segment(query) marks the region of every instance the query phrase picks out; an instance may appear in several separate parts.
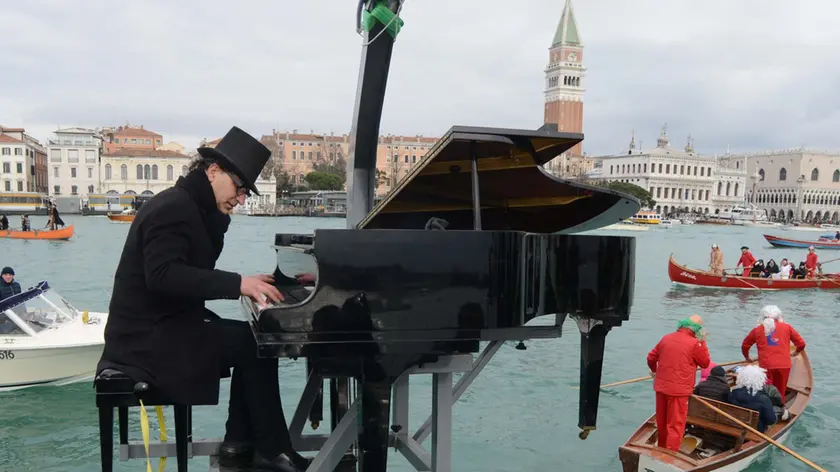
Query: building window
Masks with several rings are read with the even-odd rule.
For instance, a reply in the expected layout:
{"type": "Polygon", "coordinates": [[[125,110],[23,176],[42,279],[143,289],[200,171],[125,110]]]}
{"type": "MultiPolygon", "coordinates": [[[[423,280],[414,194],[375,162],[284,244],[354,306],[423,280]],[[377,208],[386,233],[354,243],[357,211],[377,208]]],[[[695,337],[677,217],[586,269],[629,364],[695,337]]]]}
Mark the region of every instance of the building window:
{"type": "Polygon", "coordinates": [[[23,163],[16,163],[16,172],[19,174],[23,173],[23,163]]]}
{"type": "Polygon", "coordinates": [[[11,173],[11,164],[8,162],[4,162],[3,165],[3,173],[11,173]]]}
{"type": "Polygon", "coordinates": [[[23,181],[17,181],[17,190],[19,191],[23,191],[23,181]]]}
{"type": "Polygon", "coordinates": [[[811,181],[818,181],[819,177],[819,172],[817,168],[814,168],[811,173],[811,181]]]}
{"type": "Polygon", "coordinates": [[[138,180],[142,180],[143,178],[143,166],[139,164],[137,164],[136,169],[136,179],[138,180]]]}
{"type": "Polygon", "coordinates": [[[78,189],[77,185],[72,185],[71,188],[71,195],[77,195],[78,193],[78,189]]]}
{"type": "Polygon", "coordinates": [[[127,165],[123,164],[122,164],[120,169],[121,171],[121,179],[123,180],[127,180],[127,165]]]}
{"type": "Polygon", "coordinates": [[[784,181],[786,180],[787,172],[785,168],[781,168],[779,172],[779,181],[784,181]]]}
{"type": "Polygon", "coordinates": [[[95,190],[93,185],[89,185],[88,188],[88,193],[90,194],[94,193],[95,190]]]}
{"type": "Polygon", "coordinates": [[[296,151],[292,151],[292,160],[296,160],[296,151]]]}
{"type": "Polygon", "coordinates": [[[765,171],[762,169],[760,169],[758,173],[760,178],[759,177],[759,181],[764,181],[765,179],[765,171]]]}
{"type": "Polygon", "coordinates": [[[158,180],[158,167],[157,165],[153,165],[152,168],[152,172],[151,176],[152,180],[158,180]]]}
{"type": "Polygon", "coordinates": [[[172,165],[168,165],[167,167],[166,180],[170,181],[174,180],[174,169],[172,165]]]}
{"type": "Polygon", "coordinates": [[[151,169],[149,165],[148,164],[143,167],[144,175],[143,173],[143,178],[146,180],[150,180],[151,178],[151,169]]]}
{"type": "MultiPolygon", "coordinates": [[[[17,155],[23,155],[22,149],[20,148],[15,148],[14,154],[17,155]]],[[[28,149],[27,150],[28,152],[28,149]]]]}
{"type": "Polygon", "coordinates": [[[146,139],[145,142],[145,144],[149,145],[151,144],[151,140],[150,139],[146,139]]]}
{"type": "Polygon", "coordinates": [[[187,166],[182,166],[181,171],[181,175],[186,177],[188,170],[187,166]]]}
{"type": "Polygon", "coordinates": [[[11,148],[7,147],[3,147],[5,148],[2,148],[2,155],[11,155],[11,148]]]}
{"type": "Polygon", "coordinates": [[[137,140],[136,138],[132,138],[131,141],[132,144],[137,144],[137,140]]]}
{"type": "Polygon", "coordinates": [[[832,181],[833,182],[840,182],[840,170],[835,170],[833,174],[832,181]]]}
{"type": "Polygon", "coordinates": [[[61,162],[62,158],[61,149],[50,149],[50,161],[53,162],[61,162]]]}
{"type": "Polygon", "coordinates": [[[88,172],[88,178],[93,178],[93,170],[95,170],[91,167],[89,167],[87,168],[88,172]]]}
{"type": "Polygon", "coordinates": [[[54,177],[57,178],[59,177],[59,167],[54,167],[54,177]]]}
{"type": "Polygon", "coordinates": [[[76,167],[71,167],[71,178],[75,178],[77,177],[76,172],[76,167]]]}
{"type": "Polygon", "coordinates": [[[60,189],[60,185],[55,185],[54,188],[54,194],[56,195],[60,195],[61,193],[60,189]]]}

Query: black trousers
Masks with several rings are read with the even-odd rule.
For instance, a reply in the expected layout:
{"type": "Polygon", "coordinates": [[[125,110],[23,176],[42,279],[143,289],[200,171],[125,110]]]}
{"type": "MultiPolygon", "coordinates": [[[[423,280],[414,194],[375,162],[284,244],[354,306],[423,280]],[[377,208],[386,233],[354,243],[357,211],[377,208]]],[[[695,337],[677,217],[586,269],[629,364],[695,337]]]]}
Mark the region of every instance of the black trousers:
{"type": "Polygon", "coordinates": [[[222,336],[222,368],[232,368],[229,409],[226,427],[225,441],[252,443],[257,451],[267,457],[272,457],[282,452],[291,452],[293,449],[280,398],[278,374],[278,359],[257,358],[257,347],[251,329],[246,322],[226,319],[222,319],[220,325],[222,336]]]}

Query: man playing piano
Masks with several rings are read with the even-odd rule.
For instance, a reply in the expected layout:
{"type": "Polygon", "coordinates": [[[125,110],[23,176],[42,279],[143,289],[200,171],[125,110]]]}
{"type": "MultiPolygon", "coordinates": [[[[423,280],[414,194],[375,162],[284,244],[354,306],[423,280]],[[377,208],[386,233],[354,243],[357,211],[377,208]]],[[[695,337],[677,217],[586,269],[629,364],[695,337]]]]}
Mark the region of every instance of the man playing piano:
{"type": "Polygon", "coordinates": [[[218,455],[223,466],[237,466],[251,463],[262,470],[297,471],[306,469],[307,461],[293,450],[279,395],[277,359],[257,358],[256,344],[247,323],[222,318],[205,308],[205,300],[249,297],[263,306],[266,300],[277,302],[284,299],[268,275],[247,276],[215,269],[233,209],[252,192],[259,194],[254,182],[270,156],[270,150],[239,128],[233,127],[215,148],[198,148],[201,157],[192,163],[188,174],[144,204],[132,222],[116,272],[105,335],[105,347],[96,372],[115,368],[135,380],[148,382],[160,395],[179,405],[218,404],[220,378],[229,376],[233,367],[226,433],[218,455]]]}

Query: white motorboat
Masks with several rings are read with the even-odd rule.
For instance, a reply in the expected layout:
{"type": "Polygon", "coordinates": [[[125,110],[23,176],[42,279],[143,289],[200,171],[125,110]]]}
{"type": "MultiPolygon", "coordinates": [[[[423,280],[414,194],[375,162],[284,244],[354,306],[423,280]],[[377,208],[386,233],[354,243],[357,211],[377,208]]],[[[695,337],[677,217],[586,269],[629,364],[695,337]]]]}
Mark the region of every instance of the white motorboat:
{"type": "Polygon", "coordinates": [[[731,220],[732,225],[743,225],[747,222],[756,223],[765,223],[769,221],[766,210],[760,209],[751,203],[746,206],[737,205],[729,211],[722,211],[717,217],[718,219],[731,220]]]}
{"type": "Polygon", "coordinates": [[[91,313],[79,311],[50,287],[45,280],[26,291],[0,301],[0,392],[42,385],[64,385],[92,378],[104,346],[104,329],[108,313],[91,313]]]}

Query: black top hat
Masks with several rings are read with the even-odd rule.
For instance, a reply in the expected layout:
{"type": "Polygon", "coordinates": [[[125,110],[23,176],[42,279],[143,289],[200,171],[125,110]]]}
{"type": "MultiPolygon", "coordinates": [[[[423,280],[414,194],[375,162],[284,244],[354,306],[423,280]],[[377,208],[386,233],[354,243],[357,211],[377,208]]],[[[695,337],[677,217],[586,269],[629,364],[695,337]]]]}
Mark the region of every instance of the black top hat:
{"type": "Polygon", "coordinates": [[[271,155],[271,151],[256,139],[236,126],[233,126],[214,148],[208,147],[200,147],[197,151],[203,157],[217,159],[221,167],[237,175],[242,181],[244,185],[257,195],[260,195],[255,183],[261,171],[271,155]]]}
{"type": "Polygon", "coordinates": [[[742,250],[748,250],[750,249],[746,246],[742,246],[741,249],[742,250]]]}

